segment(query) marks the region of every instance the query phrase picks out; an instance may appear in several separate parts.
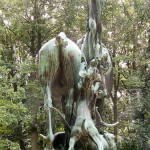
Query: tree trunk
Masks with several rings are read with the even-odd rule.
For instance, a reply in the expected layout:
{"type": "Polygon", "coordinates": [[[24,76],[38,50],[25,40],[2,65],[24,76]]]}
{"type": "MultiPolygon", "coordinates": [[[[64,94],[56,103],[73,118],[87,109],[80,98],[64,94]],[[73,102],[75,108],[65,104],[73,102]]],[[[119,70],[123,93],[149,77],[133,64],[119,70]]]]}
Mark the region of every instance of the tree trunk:
{"type": "MultiPolygon", "coordinates": [[[[117,100],[116,96],[113,100],[113,106],[114,104],[113,108],[114,118],[114,122],[117,122],[118,116],[118,111],[117,104],[117,100]]],[[[114,135],[117,136],[118,132],[118,127],[116,125],[114,128],[114,135]]]]}
{"type": "Polygon", "coordinates": [[[19,121],[18,124],[17,135],[18,133],[18,139],[20,147],[21,150],[26,150],[26,146],[25,137],[25,133],[23,132],[22,121],[19,121]]]}
{"type": "Polygon", "coordinates": [[[37,126],[37,117],[34,117],[32,124],[31,131],[31,150],[37,150],[37,141],[38,137],[37,126]]]}

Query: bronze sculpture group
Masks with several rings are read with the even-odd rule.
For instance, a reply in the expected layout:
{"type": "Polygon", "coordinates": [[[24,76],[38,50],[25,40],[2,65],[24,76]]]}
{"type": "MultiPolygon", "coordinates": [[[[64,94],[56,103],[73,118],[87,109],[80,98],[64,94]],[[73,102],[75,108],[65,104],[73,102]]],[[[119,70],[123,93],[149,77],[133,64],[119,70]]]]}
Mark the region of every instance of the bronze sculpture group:
{"type": "Polygon", "coordinates": [[[89,16],[88,20],[87,31],[84,37],[80,40],[76,44],[72,41],[62,32],[60,33],[54,38],[48,42],[40,49],[39,54],[39,70],[40,80],[42,84],[44,93],[44,104],[48,123],[47,130],[47,136],[41,135],[47,142],[45,149],[52,149],[53,141],[56,141],[56,137],[52,129],[53,124],[52,115],[52,108],[58,112],[57,108],[58,108],[57,104],[61,104],[62,111],[64,116],[59,112],[60,118],[64,120],[64,134],[65,138],[64,143],[64,149],[72,150],[77,149],[75,145],[77,141],[84,139],[90,139],[90,143],[96,147],[91,149],[104,150],[116,150],[116,145],[114,139],[114,135],[106,132],[104,134],[100,134],[99,131],[101,125],[109,127],[112,127],[118,124],[118,122],[113,124],[108,124],[102,121],[100,113],[101,113],[101,103],[104,99],[104,98],[109,96],[111,90],[112,72],[112,64],[110,55],[108,49],[102,44],[101,39],[101,35],[102,31],[101,26],[101,0],[89,0],[89,16]]]}

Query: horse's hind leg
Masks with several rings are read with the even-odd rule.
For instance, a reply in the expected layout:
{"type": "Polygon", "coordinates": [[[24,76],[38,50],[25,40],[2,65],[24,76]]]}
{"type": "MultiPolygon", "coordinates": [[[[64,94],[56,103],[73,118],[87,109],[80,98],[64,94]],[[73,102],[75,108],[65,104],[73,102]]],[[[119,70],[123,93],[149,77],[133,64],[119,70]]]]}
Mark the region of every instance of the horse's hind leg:
{"type": "Polygon", "coordinates": [[[44,108],[46,112],[47,121],[48,127],[47,131],[47,135],[46,137],[42,135],[41,136],[47,140],[47,143],[49,143],[53,142],[54,138],[53,132],[52,129],[52,120],[51,109],[52,105],[51,92],[51,84],[48,80],[46,83],[45,81],[44,92],[44,108]]]}

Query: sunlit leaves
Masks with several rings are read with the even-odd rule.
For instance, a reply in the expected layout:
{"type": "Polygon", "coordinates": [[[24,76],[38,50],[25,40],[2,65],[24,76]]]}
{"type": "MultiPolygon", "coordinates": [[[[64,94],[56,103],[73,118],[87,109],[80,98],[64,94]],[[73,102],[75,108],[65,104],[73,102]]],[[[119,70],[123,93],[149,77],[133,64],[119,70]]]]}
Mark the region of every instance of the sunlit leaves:
{"type": "Polygon", "coordinates": [[[8,150],[8,149],[15,150],[20,150],[20,147],[18,143],[17,142],[13,142],[7,139],[8,140],[4,140],[0,139],[0,149],[1,149],[5,150],[3,149],[8,150]]]}
{"type": "Polygon", "coordinates": [[[16,126],[14,125],[17,125],[18,121],[22,120],[27,110],[21,103],[16,104],[8,100],[0,100],[0,134],[7,134],[12,132],[12,128],[16,126]]]}

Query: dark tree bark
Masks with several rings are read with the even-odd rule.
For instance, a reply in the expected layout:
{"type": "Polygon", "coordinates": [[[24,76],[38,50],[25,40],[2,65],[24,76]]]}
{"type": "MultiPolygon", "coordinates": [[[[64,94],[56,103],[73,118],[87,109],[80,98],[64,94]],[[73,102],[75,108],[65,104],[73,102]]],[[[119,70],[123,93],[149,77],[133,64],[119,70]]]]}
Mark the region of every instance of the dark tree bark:
{"type": "MultiPolygon", "coordinates": [[[[111,98],[113,103],[113,107],[114,121],[116,122],[118,119],[118,109],[117,105],[118,99],[117,94],[119,86],[120,81],[120,77],[119,66],[118,69],[118,74],[116,78],[116,75],[113,75],[113,90],[111,94],[111,98]]],[[[114,128],[114,135],[117,136],[118,134],[118,128],[116,125],[114,128]]],[[[113,54],[113,59],[116,55],[116,52],[114,47],[113,54]]],[[[113,63],[113,67],[116,67],[116,63],[114,61],[113,63]]]]}
{"type": "Polygon", "coordinates": [[[38,137],[37,126],[37,117],[35,114],[35,116],[32,123],[31,130],[31,146],[32,150],[37,150],[37,141],[38,137]]]}

